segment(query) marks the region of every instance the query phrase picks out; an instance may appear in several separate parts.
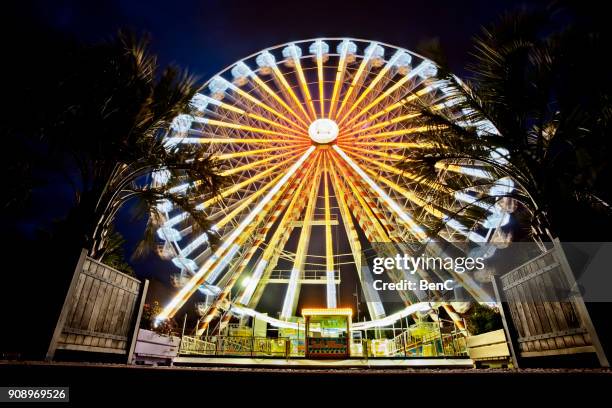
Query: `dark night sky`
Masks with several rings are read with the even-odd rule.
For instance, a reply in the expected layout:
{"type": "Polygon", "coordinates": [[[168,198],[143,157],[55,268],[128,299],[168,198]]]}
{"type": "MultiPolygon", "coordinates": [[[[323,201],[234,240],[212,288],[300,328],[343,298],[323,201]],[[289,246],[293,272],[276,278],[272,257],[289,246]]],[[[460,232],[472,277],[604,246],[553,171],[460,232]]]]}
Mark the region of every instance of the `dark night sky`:
{"type": "Polygon", "coordinates": [[[317,0],[276,2],[247,0],[215,1],[196,0],[176,1],[142,0],[87,2],[76,0],[60,1],[39,1],[34,3],[31,11],[46,23],[60,30],[73,33],[84,40],[97,40],[105,38],[121,27],[130,27],[138,31],[146,31],[152,34],[153,45],[162,63],[175,62],[190,69],[205,79],[238,59],[264,48],[289,41],[322,36],[348,36],[376,40],[411,49],[423,39],[438,37],[445,48],[452,66],[460,71],[469,48],[470,38],[478,32],[480,26],[489,23],[506,10],[529,7],[542,2],[531,0],[496,0],[428,1],[418,0],[359,2],[321,1],[317,0]]]}
{"type": "MultiPolygon", "coordinates": [[[[492,22],[505,11],[534,6],[542,2],[531,0],[500,0],[424,1],[420,0],[386,1],[379,0],[370,3],[322,1],[316,0],[275,2],[246,0],[216,1],[193,0],[179,1],[142,0],[89,2],[77,0],[20,2],[13,21],[28,21],[71,34],[84,42],[98,41],[109,37],[119,28],[126,27],[151,34],[153,51],[158,54],[160,64],[174,63],[187,68],[204,81],[235,61],[264,48],[294,40],[325,36],[347,36],[381,41],[413,50],[423,40],[438,38],[446,52],[451,68],[461,76],[469,52],[471,38],[478,33],[481,26],[492,22]]],[[[34,191],[34,202],[42,203],[55,202],[54,207],[41,204],[25,229],[33,230],[45,218],[58,217],[69,204],[73,193],[67,186],[53,183],[34,191]]],[[[170,263],[155,258],[134,265],[140,277],[157,277],[167,282],[169,271],[175,272],[170,263]]],[[[133,223],[126,211],[120,218],[120,229],[128,240],[128,246],[132,248],[142,231],[142,225],[133,223]]]]}

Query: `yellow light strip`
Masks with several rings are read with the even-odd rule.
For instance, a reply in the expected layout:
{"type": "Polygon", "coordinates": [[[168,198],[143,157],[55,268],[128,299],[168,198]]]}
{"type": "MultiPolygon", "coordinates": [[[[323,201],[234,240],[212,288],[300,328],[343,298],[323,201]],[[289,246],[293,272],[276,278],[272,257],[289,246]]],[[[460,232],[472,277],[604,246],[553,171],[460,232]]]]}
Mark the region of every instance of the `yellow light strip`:
{"type": "Polygon", "coordinates": [[[342,117],[338,122],[339,127],[348,117],[359,105],[374,88],[384,77],[390,70],[400,54],[396,53],[388,62],[385,66],[376,76],[359,96],[346,113],[342,117]]]}
{"type": "Polygon", "coordinates": [[[301,310],[302,316],[324,315],[327,316],[352,316],[353,312],[351,308],[305,308],[301,310]]]}
{"type": "Polygon", "coordinates": [[[255,75],[253,78],[256,84],[262,88],[265,92],[271,96],[299,121],[306,128],[308,128],[309,124],[293,110],[285,101],[264,82],[259,76],[255,75]]]}
{"type": "MultiPolygon", "coordinates": [[[[257,252],[257,250],[265,240],[259,239],[252,246],[240,264],[237,271],[235,271],[230,279],[226,284],[223,290],[209,309],[205,317],[198,328],[197,334],[201,335],[207,328],[210,323],[216,316],[225,299],[227,299],[231,293],[232,288],[233,288],[246,269],[250,261],[257,252]]],[[[298,185],[293,194],[293,198],[291,202],[294,203],[299,196],[300,189],[303,184],[305,179],[299,181],[298,185]]],[[[277,210],[282,212],[284,209],[283,203],[282,199],[277,210]]],[[[229,321],[230,314],[225,316],[221,325],[225,322],[229,321]]],[[[283,221],[291,210],[290,206],[289,206],[283,219],[283,221]]],[[[266,252],[275,247],[270,246],[266,248],[266,252]]],[[[273,224],[272,220],[268,221],[268,225],[273,224]]],[[[288,191],[290,193],[291,186],[288,191]]],[[[263,266],[265,268],[265,262],[263,266]]]]}
{"type": "Polygon", "coordinates": [[[259,172],[254,176],[237,184],[235,184],[228,188],[222,191],[219,195],[215,196],[208,200],[203,203],[205,208],[209,206],[214,203],[218,202],[224,198],[228,197],[230,195],[235,193],[246,186],[267,176],[288,163],[294,160],[290,158],[270,167],[263,171],[259,172]]]}
{"type": "Polygon", "coordinates": [[[347,128],[352,123],[353,123],[359,118],[369,111],[372,107],[376,106],[376,105],[396,91],[407,82],[411,78],[408,76],[404,76],[398,81],[384,92],[367,105],[349,120],[346,124],[347,128]]]}
{"type": "Polygon", "coordinates": [[[277,200],[280,195],[283,191],[291,177],[295,175],[296,170],[300,168],[314,150],[314,147],[310,147],[288,170],[279,181],[241,222],[223,242],[217,249],[213,255],[209,257],[199,270],[181,289],[178,293],[156,318],[156,320],[164,320],[173,316],[184,304],[205,280],[212,273],[229,257],[235,255],[236,251],[249,236],[250,231],[256,228],[262,218],[266,215],[268,210],[264,210],[264,208],[269,208],[268,204],[277,200]]]}
{"type": "Polygon", "coordinates": [[[281,318],[286,319],[294,315],[300,288],[300,278],[303,271],[308,249],[309,240],[312,228],[312,221],[314,214],[321,173],[320,157],[317,157],[316,172],[314,176],[312,186],[308,198],[308,203],[305,211],[304,218],[305,222],[301,229],[292,269],[284,299],[281,314],[281,318]]]}
{"type": "Polygon", "coordinates": [[[348,150],[368,154],[373,154],[391,160],[399,161],[400,160],[406,160],[405,156],[398,154],[388,153],[383,151],[373,150],[364,149],[353,146],[348,143],[338,143],[344,151],[348,150]]]}
{"type": "Polygon", "coordinates": [[[432,128],[428,126],[419,126],[415,127],[384,132],[372,134],[362,135],[357,136],[355,139],[359,140],[376,138],[376,139],[394,136],[398,136],[416,133],[425,132],[432,128]]]}
{"type": "Polygon", "coordinates": [[[271,107],[243,90],[235,86],[231,88],[241,96],[246,99],[267,111],[286,121],[288,123],[290,123],[299,128],[299,126],[289,118],[275,109],[271,107]]]}
{"type": "Polygon", "coordinates": [[[234,174],[239,173],[251,169],[287,156],[296,156],[302,153],[305,149],[295,151],[291,151],[255,161],[230,169],[221,172],[221,176],[230,176],[234,174]]]}
{"type": "Polygon", "coordinates": [[[355,157],[377,166],[385,171],[408,178],[428,186],[428,187],[433,188],[439,191],[443,191],[449,194],[453,195],[454,193],[451,189],[441,184],[423,180],[422,177],[408,171],[399,169],[397,167],[389,165],[371,158],[354,152],[350,152],[351,156],[355,157]]]}
{"type": "Polygon", "coordinates": [[[305,98],[307,103],[306,103],[311,115],[310,119],[314,121],[317,117],[316,113],[308,85],[304,75],[300,60],[300,59],[294,56],[294,61],[295,67],[301,87],[305,98]]]}
{"type": "Polygon", "coordinates": [[[325,232],[326,254],[326,275],[327,281],[326,285],[327,303],[327,308],[332,308],[336,307],[336,296],[334,262],[334,258],[332,237],[331,218],[330,202],[328,181],[329,173],[327,166],[327,160],[325,160],[324,189],[325,221],[325,232]]]}
{"type": "Polygon", "coordinates": [[[410,227],[410,232],[416,236],[421,241],[426,239],[427,235],[423,228],[414,221],[413,217],[409,214],[391,198],[371,179],[366,174],[359,166],[355,163],[336,145],[334,145],[334,149],[339,156],[363,179],[365,183],[369,185],[371,189],[375,191],[379,197],[398,217],[401,221],[410,227]]]}
{"type": "Polygon", "coordinates": [[[335,78],[331,101],[330,102],[330,107],[329,118],[333,117],[335,112],[338,100],[339,92],[340,87],[342,83],[346,66],[347,59],[346,58],[348,47],[344,47],[339,61],[335,78]]]}
{"type": "Polygon", "coordinates": [[[376,113],[359,122],[347,128],[350,130],[360,127],[369,122],[371,122],[379,117],[384,115],[409,103],[426,94],[434,89],[433,87],[426,87],[396,102],[381,109],[376,113]]]}
{"type": "MultiPolygon", "coordinates": [[[[344,166],[337,155],[330,155],[335,163],[335,168],[339,169],[342,175],[342,179],[350,189],[352,193],[352,196],[358,203],[368,219],[370,226],[365,228],[370,230],[370,234],[375,237],[376,242],[391,242],[388,231],[383,228],[380,222],[364,199],[365,193],[357,186],[352,173],[347,166],[344,166]]],[[[338,180],[337,184],[340,184],[338,180]]]]}
{"type": "Polygon", "coordinates": [[[279,69],[275,64],[272,68],[274,75],[280,82],[283,86],[300,111],[304,114],[304,118],[308,121],[312,121],[307,112],[299,99],[279,69]]]}
{"type": "Polygon", "coordinates": [[[339,139],[344,138],[366,131],[370,132],[374,130],[386,127],[390,125],[394,124],[420,116],[420,113],[411,113],[409,114],[403,115],[383,122],[377,123],[367,127],[358,129],[350,132],[341,133],[343,134],[337,138],[339,139]]]}
{"type": "Polygon", "coordinates": [[[321,46],[317,47],[317,54],[316,58],[317,64],[317,71],[318,81],[319,95],[320,113],[320,117],[323,118],[325,117],[325,110],[324,105],[325,101],[324,88],[324,83],[323,60],[323,56],[321,46]]]}
{"type": "Polygon", "coordinates": [[[370,142],[354,142],[354,145],[361,146],[376,146],[380,147],[401,148],[429,148],[433,146],[429,143],[421,142],[379,142],[374,141],[370,142]]]}
{"type": "Polygon", "coordinates": [[[226,160],[236,158],[243,157],[265,153],[274,152],[281,150],[296,149],[296,147],[292,145],[288,146],[277,146],[269,148],[243,151],[239,152],[227,153],[214,156],[217,160],[226,160]]]}
{"type": "Polygon", "coordinates": [[[353,92],[357,83],[360,79],[370,59],[372,54],[376,48],[374,44],[370,48],[370,52],[365,55],[352,81],[350,86],[345,95],[336,115],[335,119],[337,120],[347,103],[349,98],[353,92]]]}
{"type": "Polygon", "coordinates": [[[305,141],[300,143],[298,142],[293,142],[289,141],[285,139],[268,139],[246,138],[212,138],[196,137],[192,138],[191,137],[187,138],[172,138],[166,139],[171,142],[176,140],[180,143],[184,143],[186,142],[190,143],[209,144],[226,144],[230,143],[247,144],[270,143],[286,143],[291,142],[294,146],[307,145],[311,143],[305,141]]]}
{"type": "Polygon", "coordinates": [[[305,137],[301,136],[288,135],[288,134],[270,130],[255,127],[234,123],[229,122],[225,122],[213,119],[207,119],[205,124],[208,125],[239,130],[241,130],[268,135],[280,136],[292,139],[301,140],[305,140],[305,137]]]}

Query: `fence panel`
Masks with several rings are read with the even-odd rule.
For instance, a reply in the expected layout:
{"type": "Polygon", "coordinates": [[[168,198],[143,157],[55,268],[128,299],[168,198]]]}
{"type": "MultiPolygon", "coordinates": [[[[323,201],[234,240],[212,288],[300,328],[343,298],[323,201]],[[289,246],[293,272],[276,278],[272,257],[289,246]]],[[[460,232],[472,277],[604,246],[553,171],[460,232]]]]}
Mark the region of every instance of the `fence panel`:
{"type": "Polygon", "coordinates": [[[133,328],[134,318],[138,308],[141,289],[141,282],[137,279],[112,268],[87,256],[84,250],[78,263],[55,330],[47,355],[47,359],[52,359],[57,349],[118,354],[127,354],[130,346],[130,336],[133,328]]]}
{"type": "Polygon", "coordinates": [[[533,357],[590,352],[597,353],[601,366],[608,365],[582,297],[575,291],[576,283],[560,243],[555,240],[553,248],[532,259],[526,263],[501,276],[499,280],[503,299],[507,306],[513,325],[518,336],[517,341],[519,347],[518,354],[522,357],[533,357]]]}

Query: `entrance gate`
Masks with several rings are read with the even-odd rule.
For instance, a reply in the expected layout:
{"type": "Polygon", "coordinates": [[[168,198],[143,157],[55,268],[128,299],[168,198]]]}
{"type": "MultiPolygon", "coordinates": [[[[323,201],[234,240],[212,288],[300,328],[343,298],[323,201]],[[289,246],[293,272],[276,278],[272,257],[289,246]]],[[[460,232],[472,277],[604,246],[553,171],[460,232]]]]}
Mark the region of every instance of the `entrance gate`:
{"type": "Polygon", "coordinates": [[[494,280],[497,297],[509,316],[516,333],[518,348],[515,353],[524,358],[595,352],[601,366],[605,367],[609,365],[581,295],[576,289],[577,285],[572,271],[559,241],[555,239],[553,248],[547,251],[494,280]]]}

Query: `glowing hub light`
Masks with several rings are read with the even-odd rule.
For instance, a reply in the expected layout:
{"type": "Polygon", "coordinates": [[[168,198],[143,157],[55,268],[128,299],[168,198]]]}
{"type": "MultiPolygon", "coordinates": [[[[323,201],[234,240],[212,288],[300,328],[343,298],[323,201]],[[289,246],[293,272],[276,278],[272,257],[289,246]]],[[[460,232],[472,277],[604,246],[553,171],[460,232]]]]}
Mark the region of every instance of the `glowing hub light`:
{"type": "Polygon", "coordinates": [[[309,127],[308,132],[311,139],[315,142],[321,144],[325,144],[329,143],[333,141],[337,138],[339,130],[338,126],[335,121],[325,118],[314,120],[309,127]]]}

